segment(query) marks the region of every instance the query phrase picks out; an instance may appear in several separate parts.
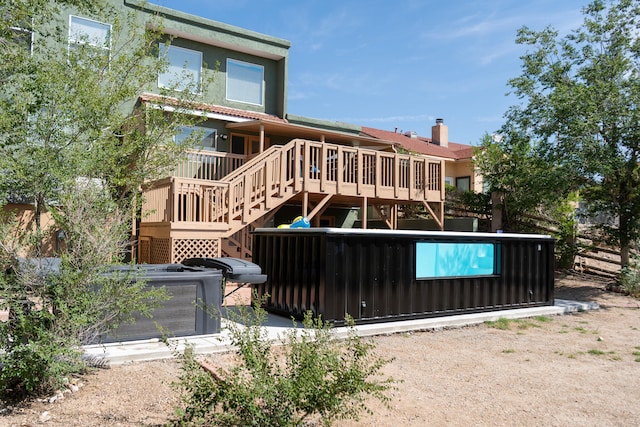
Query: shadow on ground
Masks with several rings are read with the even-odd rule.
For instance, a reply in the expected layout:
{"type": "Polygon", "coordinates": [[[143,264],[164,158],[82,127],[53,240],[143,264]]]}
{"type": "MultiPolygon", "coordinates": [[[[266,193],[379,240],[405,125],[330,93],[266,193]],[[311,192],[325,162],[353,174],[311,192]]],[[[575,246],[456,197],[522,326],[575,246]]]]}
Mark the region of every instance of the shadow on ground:
{"type": "MultiPolygon", "coordinates": [[[[249,306],[244,306],[231,305],[221,307],[221,314],[224,319],[227,319],[246,326],[247,322],[246,316],[252,313],[252,308],[249,306]]],[[[290,318],[271,313],[266,313],[266,318],[263,326],[286,329],[294,327],[294,321],[290,318]]],[[[295,322],[295,327],[302,328],[301,322],[295,322]]]]}

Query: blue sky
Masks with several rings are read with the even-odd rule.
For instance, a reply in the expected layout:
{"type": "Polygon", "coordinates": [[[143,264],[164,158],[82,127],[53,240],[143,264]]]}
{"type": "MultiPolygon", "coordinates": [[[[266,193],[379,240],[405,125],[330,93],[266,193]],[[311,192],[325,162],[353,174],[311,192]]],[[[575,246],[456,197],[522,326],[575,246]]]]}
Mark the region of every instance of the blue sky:
{"type": "Polygon", "coordinates": [[[520,56],[525,49],[515,44],[516,30],[525,25],[538,31],[551,24],[563,34],[580,26],[583,18],[581,10],[590,0],[452,0],[448,2],[429,0],[296,0],[152,0],[156,4],[288,40],[292,43],[289,55],[288,113],[391,130],[413,131],[428,137],[436,118],[442,118],[449,127],[449,141],[477,145],[485,132],[491,133],[501,127],[504,111],[519,100],[507,96],[507,80],[520,74],[520,56]]]}

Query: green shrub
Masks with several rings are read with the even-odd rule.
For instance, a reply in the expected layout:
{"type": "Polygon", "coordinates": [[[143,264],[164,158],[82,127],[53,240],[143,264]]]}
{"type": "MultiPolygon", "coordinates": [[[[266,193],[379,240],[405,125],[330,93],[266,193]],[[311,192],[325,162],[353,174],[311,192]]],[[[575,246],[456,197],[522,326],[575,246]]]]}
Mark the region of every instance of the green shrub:
{"type": "Polygon", "coordinates": [[[621,288],[627,293],[632,296],[636,298],[640,298],[640,257],[634,256],[630,261],[629,265],[623,267],[621,271],[619,280],[621,288]]]}
{"type": "Polygon", "coordinates": [[[552,211],[552,217],[558,222],[556,234],[554,233],[556,238],[555,251],[557,267],[565,269],[573,268],[576,256],[578,252],[577,231],[578,220],[576,214],[574,203],[577,199],[574,194],[564,201],[559,203],[552,211]]]}
{"type": "Polygon", "coordinates": [[[491,195],[486,193],[482,193],[471,191],[467,191],[459,192],[454,186],[446,185],[446,197],[445,202],[447,210],[462,210],[487,217],[491,216],[491,195]]]}
{"type": "Polygon", "coordinates": [[[64,378],[87,369],[87,362],[82,356],[81,345],[93,342],[120,323],[132,320],[134,313],[149,315],[167,296],[165,289],[146,289],[144,281],[136,281],[132,274],[105,274],[109,265],[117,261],[121,254],[126,240],[128,215],[118,213],[107,194],[92,188],[76,189],[71,193],[60,195],[60,204],[66,208],[64,215],[59,214],[55,221],[67,231],[67,251],[60,255],[59,273],[45,274],[39,265],[42,260],[34,259],[18,262],[19,247],[11,247],[7,242],[15,241],[7,237],[16,227],[8,222],[0,225],[0,309],[9,310],[9,320],[0,324],[0,397],[17,399],[35,393],[48,393],[61,386],[64,378]]]}
{"type": "Polygon", "coordinates": [[[183,373],[176,385],[181,392],[181,404],[177,411],[176,425],[211,425],[230,426],[247,425],[270,426],[299,426],[320,421],[326,426],[339,419],[358,419],[359,414],[368,410],[364,400],[371,395],[385,403],[389,400],[385,393],[393,386],[393,379],[381,376],[381,368],[391,361],[373,355],[374,345],[357,336],[352,322],[346,339],[339,339],[328,323],[313,318],[308,312],[303,321],[304,329],[292,328],[274,343],[268,338],[266,328],[262,326],[266,317],[265,311],[256,304],[252,311],[245,309],[229,327],[232,341],[239,351],[231,366],[221,367],[217,381],[200,367],[190,347],[181,356],[183,373]]]}

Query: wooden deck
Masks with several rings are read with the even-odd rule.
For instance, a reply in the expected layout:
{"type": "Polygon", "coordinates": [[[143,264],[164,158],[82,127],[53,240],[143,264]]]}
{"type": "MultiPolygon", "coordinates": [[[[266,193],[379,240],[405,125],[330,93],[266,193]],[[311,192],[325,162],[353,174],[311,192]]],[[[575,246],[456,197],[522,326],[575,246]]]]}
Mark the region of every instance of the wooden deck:
{"type": "Polygon", "coordinates": [[[272,146],[253,158],[225,153],[209,152],[194,153],[178,166],[171,177],[151,183],[144,188],[143,217],[140,228],[140,262],[178,262],[188,256],[240,256],[236,253],[228,254],[223,248],[223,239],[230,239],[241,257],[249,257],[251,253],[245,234],[249,227],[259,225],[276,209],[295,198],[302,203],[302,215],[311,219],[329,205],[362,206],[377,205],[424,204],[437,222],[442,225],[444,196],[444,166],[440,159],[359,148],[300,139],[296,139],[283,146],[272,146]]]}

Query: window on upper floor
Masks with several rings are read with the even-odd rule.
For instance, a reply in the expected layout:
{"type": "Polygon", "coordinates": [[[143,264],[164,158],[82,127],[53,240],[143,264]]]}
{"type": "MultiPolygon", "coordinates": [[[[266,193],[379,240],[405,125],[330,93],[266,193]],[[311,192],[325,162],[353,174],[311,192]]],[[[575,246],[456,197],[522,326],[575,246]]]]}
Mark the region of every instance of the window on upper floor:
{"type": "Polygon", "coordinates": [[[99,49],[108,55],[111,47],[111,25],[97,21],[72,15],[70,15],[69,28],[69,49],[74,50],[81,46],[86,45],[99,49]]]}
{"type": "Polygon", "coordinates": [[[226,96],[227,100],[236,101],[258,105],[263,105],[264,93],[264,67],[259,65],[231,59],[227,59],[226,76],[226,96]]]}
{"type": "Polygon", "coordinates": [[[160,73],[158,77],[158,86],[162,88],[166,88],[178,91],[188,91],[192,93],[200,93],[201,89],[202,63],[203,63],[202,52],[176,46],[160,43],[160,58],[166,58],[168,67],[165,71],[160,73]]]}

